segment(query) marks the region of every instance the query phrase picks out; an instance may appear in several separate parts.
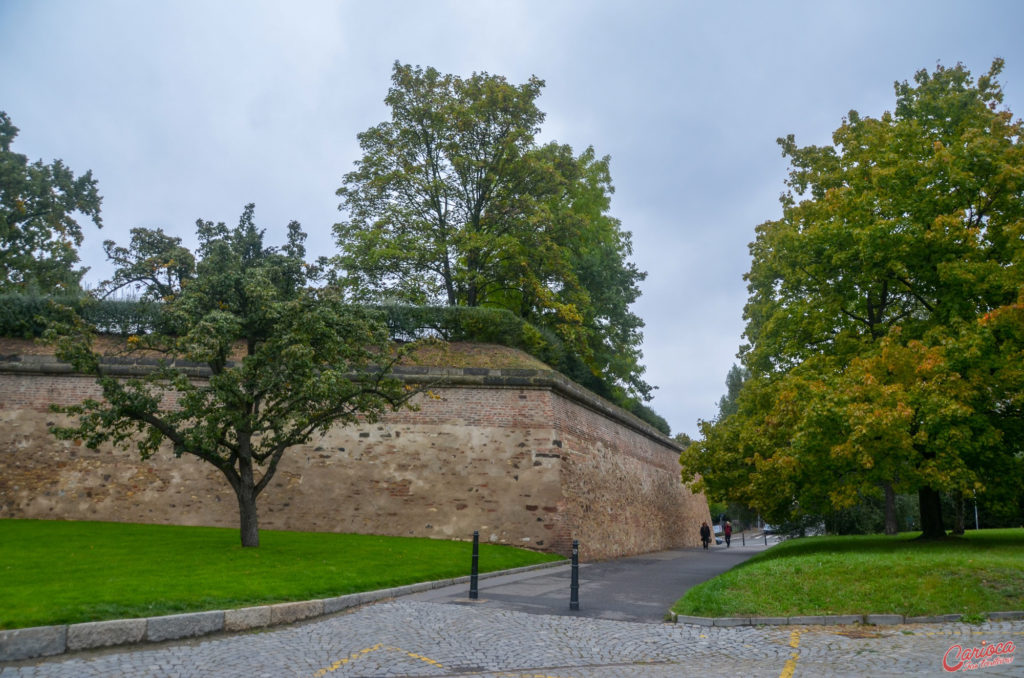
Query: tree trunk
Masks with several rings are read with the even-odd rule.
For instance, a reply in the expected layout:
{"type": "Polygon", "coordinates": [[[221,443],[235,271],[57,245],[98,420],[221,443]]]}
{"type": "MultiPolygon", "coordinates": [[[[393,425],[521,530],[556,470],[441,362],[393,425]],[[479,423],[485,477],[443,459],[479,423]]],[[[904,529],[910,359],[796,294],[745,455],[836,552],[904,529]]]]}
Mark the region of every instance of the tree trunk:
{"type": "Polygon", "coordinates": [[[241,545],[245,547],[259,547],[258,518],[255,497],[251,484],[248,488],[241,488],[237,494],[239,509],[241,545]]]}
{"type": "Polygon", "coordinates": [[[952,532],[955,535],[963,535],[965,532],[964,500],[962,491],[958,491],[953,494],[954,508],[954,524],[952,532]]]}
{"type": "Polygon", "coordinates": [[[897,521],[895,503],[895,493],[891,483],[887,482],[883,485],[885,497],[885,535],[895,535],[899,532],[897,521]]]}
{"type": "MultiPolygon", "coordinates": [[[[236,489],[236,493],[239,507],[241,543],[243,547],[259,547],[259,540],[258,521],[256,505],[256,494],[251,457],[244,453],[239,459],[239,471],[240,481],[236,489]]],[[[247,445],[243,444],[242,446],[247,453],[247,445]]]]}
{"type": "Polygon", "coordinates": [[[922,532],[921,539],[940,539],[946,536],[942,518],[941,495],[929,486],[919,488],[920,515],[922,532]]]}

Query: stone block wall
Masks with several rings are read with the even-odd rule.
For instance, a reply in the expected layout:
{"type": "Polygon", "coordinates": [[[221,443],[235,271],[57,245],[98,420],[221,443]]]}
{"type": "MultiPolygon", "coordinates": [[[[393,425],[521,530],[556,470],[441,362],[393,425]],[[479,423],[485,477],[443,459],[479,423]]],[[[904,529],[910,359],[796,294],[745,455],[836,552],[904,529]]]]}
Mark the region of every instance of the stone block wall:
{"type": "MultiPolygon", "coordinates": [[[[376,424],[334,428],[325,435],[286,453],[274,481],[258,499],[260,527],[273,529],[346,532],[465,539],[478,529],[482,540],[568,554],[573,538],[581,541],[581,558],[595,560],[697,544],[697,525],[710,518],[706,500],[681,486],[676,445],[641,421],[549,370],[466,368],[404,374],[411,382],[446,374],[444,384],[417,398],[418,410],[392,413],[376,424]]],[[[176,459],[168,450],[142,462],[136,452],[104,446],[92,451],[79,442],[56,441],[46,430],[59,416],[48,411],[49,403],[73,403],[99,394],[92,379],[71,374],[50,356],[8,356],[0,362],[0,517],[120,521],[237,527],[237,505],[232,491],[218,470],[191,457],[176,459]]]]}

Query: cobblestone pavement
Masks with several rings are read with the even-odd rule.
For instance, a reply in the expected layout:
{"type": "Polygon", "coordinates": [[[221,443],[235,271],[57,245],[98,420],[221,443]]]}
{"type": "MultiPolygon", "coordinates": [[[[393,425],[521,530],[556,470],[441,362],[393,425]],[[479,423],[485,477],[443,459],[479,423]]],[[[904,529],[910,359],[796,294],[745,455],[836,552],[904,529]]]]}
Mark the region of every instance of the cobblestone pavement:
{"type": "MultiPolygon", "coordinates": [[[[100,651],[22,662],[0,668],[0,678],[113,678],[117,677],[196,678],[328,678],[386,676],[458,676],[468,678],[612,678],[700,676],[714,677],[869,676],[943,676],[942,659],[952,645],[970,648],[1011,641],[1017,646],[1024,644],[1024,621],[882,627],[846,626],[705,627],[681,624],[649,624],[574,617],[536,615],[477,607],[401,600],[383,603],[311,622],[250,633],[100,651]]],[[[971,673],[982,676],[1024,676],[1024,660],[1015,650],[1012,663],[975,669],[971,673]]]]}

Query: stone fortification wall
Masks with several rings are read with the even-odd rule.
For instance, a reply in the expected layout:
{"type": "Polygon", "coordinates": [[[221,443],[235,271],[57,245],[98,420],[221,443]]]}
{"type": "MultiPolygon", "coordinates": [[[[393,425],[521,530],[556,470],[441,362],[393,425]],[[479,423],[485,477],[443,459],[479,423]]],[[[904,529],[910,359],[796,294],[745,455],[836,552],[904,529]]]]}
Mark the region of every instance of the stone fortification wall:
{"type": "MultiPolygon", "coordinates": [[[[334,428],[327,435],[286,453],[274,481],[259,498],[260,526],[271,529],[348,532],[463,539],[478,529],[483,540],[568,554],[572,539],[580,539],[583,558],[592,560],[697,544],[697,525],[710,518],[704,496],[690,494],[680,483],[677,446],[649,426],[549,370],[467,368],[446,370],[445,384],[418,398],[419,411],[394,412],[377,424],[334,428]]],[[[123,521],[237,527],[237,505],[232,491],[218,470],[189,457],[177,459],[167,450],[143,462],[135,452],[105,446],[92,451],[79,442],[56,441],[46,430],[59,416],[48,411],[49,403],[74,403],[99,394],[93,379],[72,375],[50,356],[7,355],[0,362],[0,517],[123,521]]],[[[434,379],[441,370],[417,368],[403,374],[409,380],[434,379]]]]}

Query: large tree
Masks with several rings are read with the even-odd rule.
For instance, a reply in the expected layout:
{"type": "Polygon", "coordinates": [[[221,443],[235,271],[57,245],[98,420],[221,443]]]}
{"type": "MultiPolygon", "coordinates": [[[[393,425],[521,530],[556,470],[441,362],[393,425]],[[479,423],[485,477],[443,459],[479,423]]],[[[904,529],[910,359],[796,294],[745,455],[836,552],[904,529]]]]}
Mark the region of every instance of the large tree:
{"type": "MultiPolygon", "coordinates": [[[[406,404],[412,392],[388,374],[401,355],[390,343],[386,326],[369,311],[347,304],[334,289],[312,286],[314,270],[304,260],[304,234],[296,222],[289,223],[287,243],[279,248],[263,246],[263,233],[253,223],[253,205],[248,205],[236,228],[204,221],[197,222],[199,245],[195,274],[165,289],[165,279],[150,281],[149,296],[160,296],[163,307],[162,332],[125,337],[122,353],[154,358],[152,368],[144,375],[127,378],[111,376],[94,344],[94,330],[76,316],[47,334],[58,346],[57,355],[79,372],[95,376],[103,396],[57,410],[78,417],[77,423],[52,429],[61,439],[83,439],[91,448],[106,442],[137,449],[146,459],[167,442],[176,456],[189,454],[219,469],[238,498],[242,546],[259,546],[256,498],[266,489],[286,451],[335,425],[376,420],[383,412],[406,404]],[[205,367],[205,375],[195,374],[195,364],[205,367]]],[[[132,272],[141,257],[126,255],[117,279],[127,283],[141,278],[132,272]]],[[[139,240],[180,246],[136,233],[139,240]]]]}
{"type": "Polygon", "coordinates": [[[100,214],[101,199],[97,190],[97,184],[90,171],[78,177],[59,159],[46,164],[39,160],[30,164],[27,157],[10,150],[18,131],[7,114],[0,110],[0,290],[30,290],[45,293],[77,289],[84,270],[73,268],[79,260],[77,249],[82,244],[83,232],[75,214],[85,215],[99,228],[102,224],[100,214]]]}
{"type": "Polygon", "coordinates": [[[612,190],[607,157],[598,158],[591,148],[577,155],[565,144],[536,145],[535,136],[545,116],[535,104],[544,83],[535,77],[518,86],[499,76],[480,73],[464,78],[396,63],[386,101],[392,118],[358,135],[363,155],[338,191],[346,220],[334,226],[341,254],[335,259],[343,285],[354,300],[369,301],[396,299],[412,303],[502,307],[553,331],[579,355],[593,373],[627,397],[649,398],[651,388],[641,379],[640,352],[642,322],[630,310],[645,275],[627,260],[631,253],[630,236],[608,212],[612,190]]]}
{"type": "Polygon", "coordinates": [[[1021,252],[1024,245],[1024,126],[1001,107],[1002,91],[996,79],[1003,65],[999,59],[977,80],[962,66],[917,72],[913,83],[896,83],[896,108],[875,119],[851,111],[828,146],[799,147],[792,136],[778,140],[791,165],[782,218],[760,225],[752,248],[745,346],[740,354],[751,375],[740,394],[738,411],[719,424],[702,423],[705,439],[683,456],[687,473],[701,473],[708,488],[737,495],[772,516],[850,506],[860,493],[891,493],[893,487],[918,492],[925,536],[944,535],[939,493],[985,491],[1007,469],[1019,469],[1019,412],[1006,409],[1005,402],[1019,400],[1009,380],[993,383],[1003,373],[993,367],[986,379],[978,378],[985,355],[966,346],[997,351],[997,344],[977,339],[985,313],[1014,304],[1024,283],[1021,252]]]}

